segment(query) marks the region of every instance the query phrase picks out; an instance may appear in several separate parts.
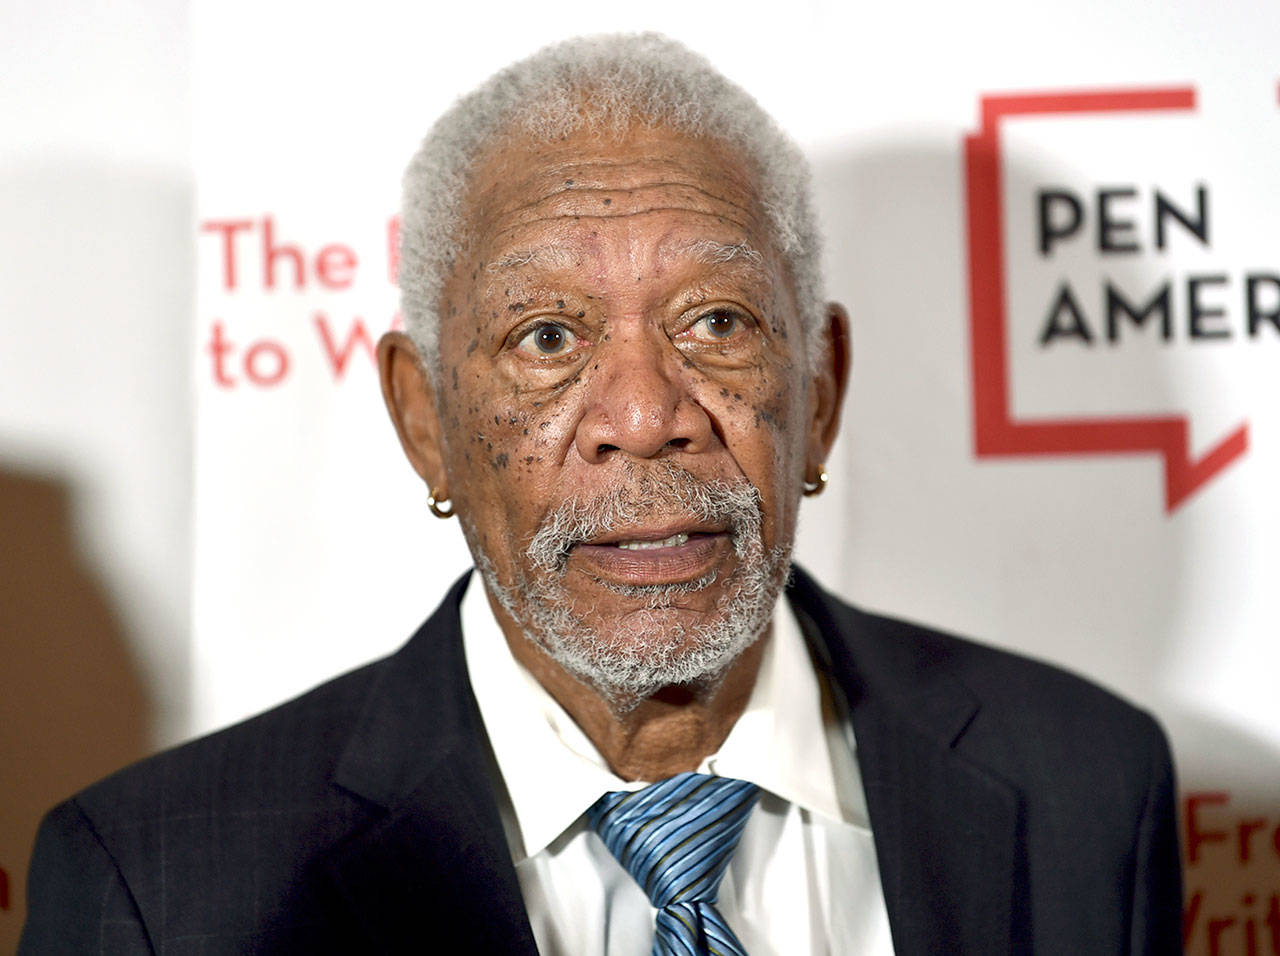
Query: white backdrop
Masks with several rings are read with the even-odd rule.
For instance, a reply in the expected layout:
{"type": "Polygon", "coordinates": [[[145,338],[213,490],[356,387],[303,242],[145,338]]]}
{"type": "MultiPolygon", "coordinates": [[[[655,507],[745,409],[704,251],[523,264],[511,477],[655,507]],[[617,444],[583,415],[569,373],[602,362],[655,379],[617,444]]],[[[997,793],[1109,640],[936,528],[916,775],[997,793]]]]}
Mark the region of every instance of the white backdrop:
{"type": "MultiPolygon", "coordinates": [[[[433,520],[382,412],[368,346],[395,315],[388,232],[402,167],[429,124],[455,97],[504,64],[564,35],[605,30],[658,29],[693,46],[759,98],[811,155],[827,240],[828,291],[854,314],[853,388],[827,494],[804,505],[799,558],[832,589],[865,605],[1067,664],[1154,711],[1170,731],[1186,800],[1189,953],[1280,953],[1280,613],[1276,595],[1280,522],[1272,489],[1280,478],[1280,325],[1277,150],[1280,138],[1280,8],[1259,3],[1110,2],[695,5],[658,0],[621,13],[586,3],[461,5],[196,2],[189,32],[195,70],[190,103],[175,111],[192,122],[196,221],[164,262],[179,275],[194,247],[199,290],[186,338],[195,406],[191,641],[143,639],[137,646],[154,684],[173,687],[174,662],[190,651],[189,721],[162,739],[219,727],[399,645],[468,563],[456,524],[433,520]],[[1144,325],[1126,316],[1117,296],[1139,313],[1156,302],[1144,325]],[[1167,282],[1169,335],[1158,299],[1167,282]],[[975,417],[975,391],[993,403],[975,417]]],[[[162,460],[166,438],[158,428],[130,452],[114,437],[103,454],[142,463],[162,460]]],[[[181,561],[155,547],[140,564],[181,592],[181,561]]],[[[169,409],[183,408],[182,381],[138,372],[169,409]]],[[[176,475],[157,494],[185,499],[176,475]]],[[[158,318],[137,338],[157,342],[158,318]]]]}

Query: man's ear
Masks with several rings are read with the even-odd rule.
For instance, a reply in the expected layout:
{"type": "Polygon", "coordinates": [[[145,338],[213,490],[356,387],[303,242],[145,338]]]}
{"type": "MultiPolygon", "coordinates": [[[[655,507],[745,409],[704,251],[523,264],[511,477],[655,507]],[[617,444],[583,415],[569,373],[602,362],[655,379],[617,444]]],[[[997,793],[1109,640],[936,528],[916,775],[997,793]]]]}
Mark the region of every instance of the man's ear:
{"type": "Polygon", "coordinates": [[[826,307],[822,332],[824,336],[823,347],[816,366],[811,400],[806,469],[816,469],[826,462],[839,431],[840,415],[847,389],[852,357],[848,314],[841,304],[831,302],[826,307]]]}
{"type": "Polygon", "coordinates": [[[406,457],[437,499],[446,501],[449,496],[442,452],[442,435],[433,381],[413,341],[405,333],[393,331],[383,335],[378,343],[377,356],[383,398],[406,457]]]}

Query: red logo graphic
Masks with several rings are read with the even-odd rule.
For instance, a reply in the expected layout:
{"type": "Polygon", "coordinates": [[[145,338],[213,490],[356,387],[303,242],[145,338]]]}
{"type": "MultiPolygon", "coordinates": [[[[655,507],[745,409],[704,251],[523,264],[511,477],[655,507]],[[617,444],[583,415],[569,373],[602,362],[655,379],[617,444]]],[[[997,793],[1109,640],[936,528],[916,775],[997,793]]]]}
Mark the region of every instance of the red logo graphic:
{"type": "Polygon", "coordinates": [[[983,96],[981,131],[966,137],[970,317],[975,452],[978,457],[1011,456],[1152,453],[1163,457],[1165,474],[1165,509],[1170,512],[1247,451],[1249,426],[1244,422],[1196,461],[1190,455],[1189,421],[1185,415],[1018,420],[1011,415],[1005,294],[1006,266],[1003,238],[1002,178],[1000,124],[1005,117],[1062,113],[1193,110],[1196,104],[1195,91],[1189,87],[1158,90],[983,96]]]}

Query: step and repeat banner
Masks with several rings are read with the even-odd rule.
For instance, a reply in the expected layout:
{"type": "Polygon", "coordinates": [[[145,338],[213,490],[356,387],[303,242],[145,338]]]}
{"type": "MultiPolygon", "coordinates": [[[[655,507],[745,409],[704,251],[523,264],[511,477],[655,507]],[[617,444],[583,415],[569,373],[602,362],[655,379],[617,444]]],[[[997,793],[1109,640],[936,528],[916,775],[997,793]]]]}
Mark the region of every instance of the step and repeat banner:
{"type": "Polygon", "coordinates": [[[691,45],[758,97],[810,154],[825,232],[828,293],[851,308],[855,359],[851,394],[826,496],[804,503],[798,559],[852,601],[1021,651],[1078,670],[1156,713],[1171,735],[1180,774],[1188,952],[1199,954],[1280,954],[1280,329],[1280,63],[1277,12],[1240,3],[1207,10],[1188,0],[1153,8],[1135,1],[1028,11],[1021,5],[918,4],[897,12],[846,4],[736,5],[730,12],[655,2],[642,13],[608,13],[585,4],[489,5],[470,13],[374,3],[337,14],[314,5],[197,3],[194,29],[198,292],[192,360],[196,389],[193,733],[224,725],[398,646],[470,563],[456,523],[431,518],[424,489],[403,460],[378,395],[373,343],[398,322],[396,278],[398,175],[428,125],[460,93],[541,44],[584,31],[658,29],[691,45]]]}

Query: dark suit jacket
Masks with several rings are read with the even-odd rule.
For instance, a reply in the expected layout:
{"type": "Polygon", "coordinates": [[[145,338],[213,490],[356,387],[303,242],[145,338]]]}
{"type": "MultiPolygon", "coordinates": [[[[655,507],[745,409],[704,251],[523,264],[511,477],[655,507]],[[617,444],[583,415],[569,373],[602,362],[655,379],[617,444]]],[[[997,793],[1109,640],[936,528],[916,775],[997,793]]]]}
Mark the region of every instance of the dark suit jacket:
{"type": "MultiPolygon", "coordinates": [[[[535,948],[498,814],[486,742],[465,669],[458,610],[465,579],[399,653],[332,681],[270,712],[122,771],[50,811],[39,833],[29,881],[30,908],[20,954],[155,954],[445,952],[532,954],[535,948]],[[441,926],[464,941],[442,944],[441,926]]],[[[1180,884],[1169,754],[1152,718],[1079,678],[1017,656],[847,607],[797,571],[788,592],[807,638],[849,705],[895,947],[899,954],[1041,954],[1178,953],[1180,884]]]]}

